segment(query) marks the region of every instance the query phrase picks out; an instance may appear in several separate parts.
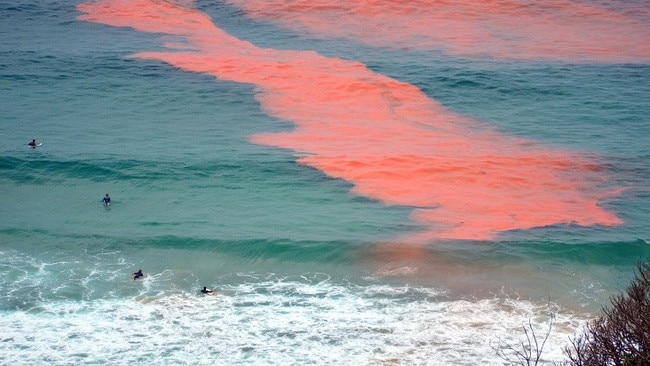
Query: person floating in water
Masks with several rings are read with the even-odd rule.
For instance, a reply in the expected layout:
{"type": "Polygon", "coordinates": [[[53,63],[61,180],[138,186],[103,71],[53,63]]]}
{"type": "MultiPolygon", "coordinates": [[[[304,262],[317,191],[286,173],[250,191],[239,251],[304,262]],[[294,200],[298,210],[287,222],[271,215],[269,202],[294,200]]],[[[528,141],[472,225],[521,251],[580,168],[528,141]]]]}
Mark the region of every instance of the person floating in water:
{"type": "Polygon", "coordinates": [[[104,198],[103,197],[103,201],[105,205],[106,206],[110,206],[111,202],[111,199],[108,193],[107,192],[104,198]]]}
{"type": "Polygon", "coordinates": [[[36,147],[37,145],[37,143],[35,139],[32,140],[32,141],[27,144],[32,147],[36,147]]]}
{"type": "Polygon", "coordinates": [[[208,289],[207,288],[205,285],[201,291],[201,293],[209,295],[213,295],[217,293],[212,290],[208,289]]]}
{"type": "Polygon", "coordinates": [[[141,269],[138,270],[138,271],[134,273],[134,277],[133,279],[134,281],[138,279],[139,278],[143,277],[144,275],[141,269]]]}

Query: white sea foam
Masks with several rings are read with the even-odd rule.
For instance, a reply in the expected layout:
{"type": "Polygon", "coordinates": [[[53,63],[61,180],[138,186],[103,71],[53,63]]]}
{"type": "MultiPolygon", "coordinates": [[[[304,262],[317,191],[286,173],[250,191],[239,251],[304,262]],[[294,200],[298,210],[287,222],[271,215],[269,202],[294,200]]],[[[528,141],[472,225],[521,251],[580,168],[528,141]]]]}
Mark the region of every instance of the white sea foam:
{"type": "Polygon", "coordinates": [[[585,319],[560,309],[524,301],[504,299],[478,300],[451,300],[435,289],[373,285],[364,286],[332,283],[329,279],[311,277],[306,280],[271,278],[223,287],[218,296],[202,296],[185,292],[152,296],[145,291],[137,297],[74,302],[66,301],[45,303],[31,309],[3,312],[0,316],[0,351],[6,364],[20,365],[47,364],[170,364],[359,365],[470,365],[503,363],[493,349],[500,341],[515,344],[524,339],[522,328],[530,319],[538,332],[544,334],[551,310],[558,319],[544,351],[545,363],[562,359],[562,348],[585,319]]]}

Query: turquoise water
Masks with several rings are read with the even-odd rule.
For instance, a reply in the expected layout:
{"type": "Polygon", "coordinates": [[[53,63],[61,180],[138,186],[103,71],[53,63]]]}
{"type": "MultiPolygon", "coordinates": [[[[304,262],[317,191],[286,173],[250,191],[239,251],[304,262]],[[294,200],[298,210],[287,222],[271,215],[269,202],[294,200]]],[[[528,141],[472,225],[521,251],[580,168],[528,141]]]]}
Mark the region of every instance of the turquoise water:
{"type": "Polygon", "coordinates": [[[135,59],[128,55],[161,47],[157,35],[76,20],[76,1],[43,3],[0,2],[0,90],[3,96],[0,105],[0,350],[7,364],[418,364],[501,364],[491,348],[496,340],[519,341],[521,327],[531,319],[543,330],[550,311],[559,319],[548,345],[546,361],[558,360],[567,339],[628,285],[638,259],[649,259],[650,155],[647,139],[650,134],[650,66],[646,63],[620,63],[477,59],[440,54],[439,50],[412,50],[370,46],[343,39],[319,39],[280,28],[276,23],[251,19],[233,6],[199,2],[199,7],[231,34],[268,48],[312,50],[328,56],[360,61],[374,71],[414,85],[451,110],[494,126],[502,132],[585,153],[608,171],[616,186],[626,189],[600,205],[625,221],[619,227],[562,225],[501,233],[497,239],[484,241],[457,240],[411,245],[395,240],[420,228],[410,217],[411,207],[389,205],[351,192],[352,184],[297,162],[293,151],[252,144],[248,137],[259,132],[286,131],[293,126],[266,113],[255,98],[256,87],[180,70],[160,62],[135,59]],[[220,296],[198,296],[203,285],[219,290],[220,296]],[[131,273],[142,267],[146,275],[144,281],[131,281],[131,273]],[[33,137],[44,144],[35,150],[25,145],[33,137]],[[104,208],[100,200],[109,191],[112,207],[104,208]]]}

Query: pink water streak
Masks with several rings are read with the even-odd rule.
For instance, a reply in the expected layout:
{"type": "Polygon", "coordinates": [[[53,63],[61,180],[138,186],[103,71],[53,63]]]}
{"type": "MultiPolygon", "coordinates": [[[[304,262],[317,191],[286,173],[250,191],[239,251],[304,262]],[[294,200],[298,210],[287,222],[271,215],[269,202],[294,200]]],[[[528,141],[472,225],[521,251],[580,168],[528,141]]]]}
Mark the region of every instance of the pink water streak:
{"type": "MultiPolygon", "coordinates": [[[[514,59],[620,62],[646,62],[650,60],[650,12],[641,4],[635,8],[616,11],[574,0],[555,0],[533,1],[511,0],[349,0],[226,0],[245,10],[251,17],[273,21],[295,31],[306,32],[325,38],[347,38],[372,45],[402,48],[436,48],[456,56],[487,57],[514,59]]],[[[624,2],[611,2],[613,6],[624,7],[624,2]]]]}
{"type": "Polygon", "coordinates": [[[360,63],[324,57],[314,52],[264,49],[230,35],[217,27],[207,15],[193,8],[189,0],[182,4],[150,0],[104,0],[79,5],[80,19],[117,26],[127,26],[143,31],[184,37],[186,41],[167,44],[174,52],[142,52],[134,57],[163,61],[185,70],[213,75],[219,79],[254,84],[258,91],[256,97],[268,114],[294,122],[296,128],[291,132],[258,134],[251,138],[253,142],[295,150],[300,163],[319,169],[331,176],[354,183],[354,192],[393,205],[413,207],[412,219],[423,224],[424,231],[408,239],[422,241],[440,238],[465,239],[489,239],[504,231],[559,224],[596,225],[614,225],[622,223],[619,218],[599,207],[598,202],[613,193],[599,188],[606,183],[607,176],[592,162],[571,152],[548,148],[533,141],[504,135],[483,124],[448,111],[414,86],[373,72],[360,63]]]}

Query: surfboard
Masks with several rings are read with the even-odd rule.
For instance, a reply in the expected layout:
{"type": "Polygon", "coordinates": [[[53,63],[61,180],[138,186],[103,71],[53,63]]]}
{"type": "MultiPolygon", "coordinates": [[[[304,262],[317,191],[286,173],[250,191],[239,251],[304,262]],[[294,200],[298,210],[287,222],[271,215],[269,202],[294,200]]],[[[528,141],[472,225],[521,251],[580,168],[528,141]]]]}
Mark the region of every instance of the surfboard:
{"type": "Polygon", "coordinates": [[[43,144],[41,143],[36,144],[38,145],[32,145],[28,144],[28,146],[33,147],[31,148],[39,147],[43,144]]]}

